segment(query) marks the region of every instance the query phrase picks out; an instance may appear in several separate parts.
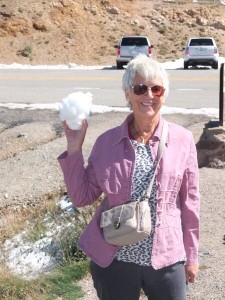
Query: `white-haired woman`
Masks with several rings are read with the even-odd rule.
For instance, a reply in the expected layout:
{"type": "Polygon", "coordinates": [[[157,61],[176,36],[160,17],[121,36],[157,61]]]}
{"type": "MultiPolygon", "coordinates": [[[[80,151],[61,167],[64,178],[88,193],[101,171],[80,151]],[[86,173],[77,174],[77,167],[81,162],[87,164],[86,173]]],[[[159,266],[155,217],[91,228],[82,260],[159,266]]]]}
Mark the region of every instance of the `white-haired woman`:
{"type": "MultiPolygon", "coordinates": [[[[93,218],[79,240],[78,244],[91,260],[90,268],[93,280],[99,299],[104,300],[139,300],[141,288],[150,300],[186,300],[186,283],[195,281],[198,270],[199,208],[199,192],[198,167],[196,149],[192,134],[184,128],[168,121],[168,133],[163,155],[157,168],[151,195],[148,200],[151,211],[152,229],[148,237],[135,243],[120,247],[107,243],[99,226],[101,214],[105,207],[104,202],[99,206],[93,218]]],[[[154,173],[154,161],[156,157],[164,122],[160,112],[169,90],[168,76],[160,63],[143,55],[139,55],[128,64],[123,77],[123,91],[132,111],[120,126],[110,129],[98,137],[92,150],[85,169],[83,162],[82,147],[88,123],[84,121],[81,130],[70,130],[64,121],[64,128],[67,139],[67,150],[59,158],[69,196],[76,207],[81,207],[95,202],[103,192],[106,196],[110,208],[119,205],[130,199],[132,201],[143,200],[148,186],[154,173]]]]}

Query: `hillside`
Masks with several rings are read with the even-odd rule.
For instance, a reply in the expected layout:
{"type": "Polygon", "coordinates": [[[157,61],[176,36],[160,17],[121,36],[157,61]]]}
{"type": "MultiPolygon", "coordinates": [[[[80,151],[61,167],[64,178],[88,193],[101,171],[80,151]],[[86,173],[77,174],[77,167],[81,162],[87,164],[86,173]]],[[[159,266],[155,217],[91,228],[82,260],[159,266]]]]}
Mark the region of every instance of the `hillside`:
{"type": "Polygon", "coordinates": [[[32,64],[65,64],[72,63],[88,65],[115,65],[116,50],[115,46],[122,35],[137,35],[142,34],[148,36],[154,46],[153,53],[155,58],[161,61],[166,60],[176,59],[182,56],[182,48],[189,36],[213,36],[218,44],[221,56],[225,56],[225,45],[224,41],[225,27],[225,6],[217,2],[210,1],[212,4],[187,3],[183,4],[168,2],[145,0],[56,0],[44,0],[40,1],[30,0],[23,1],[19,0],[8,1],[0,0],[0,63],[9,64],[13,63],[32,64]]]}

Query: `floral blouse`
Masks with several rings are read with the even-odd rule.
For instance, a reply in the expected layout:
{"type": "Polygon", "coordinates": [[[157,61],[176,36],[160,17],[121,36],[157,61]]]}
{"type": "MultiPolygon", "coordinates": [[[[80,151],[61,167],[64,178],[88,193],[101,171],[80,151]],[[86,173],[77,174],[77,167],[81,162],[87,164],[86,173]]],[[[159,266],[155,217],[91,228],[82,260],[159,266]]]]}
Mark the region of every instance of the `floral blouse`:
{"type": "MultiPolygon", "coordinates": [[[[136,160],[135,161],[135,166],[132,183],[132,193],[131,200],[135,201],[139,200],[143,200],[147,189],[154,174],[153,161],[149,144],[146,145],[131,139],[131,142],[134,148],[136,160]]],[[[116,259],[120,261],[129,262],[135,263],[144,266],[151,266],[151,256],[153,241],[153,237],[156,219],[156,186],[154,182],[149,203],[151,211],[152,229],[150,235],[146,238],[134,244],[129,245],[121,247],[117,252],[116,259]]]]}

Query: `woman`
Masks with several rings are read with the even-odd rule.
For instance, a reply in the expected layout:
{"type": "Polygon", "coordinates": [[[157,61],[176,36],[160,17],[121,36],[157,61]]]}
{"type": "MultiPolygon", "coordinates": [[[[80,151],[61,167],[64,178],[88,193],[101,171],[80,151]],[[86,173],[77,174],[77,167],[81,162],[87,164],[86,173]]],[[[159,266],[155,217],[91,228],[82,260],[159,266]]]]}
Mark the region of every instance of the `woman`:
{"type": "MultiPolygon", "coordinates": [[[[168,122],[169,130],[164,151],[157,170],[149,203],[151,209],[152,223],[152,230],[149,236],[143,240],[131,245],[119,247],[106,243],[99,225],[101,215],[105,205],[104,200],[99,206],[93,218],[79,240],[78,245],[91,258],[91,272],[93,280],[99,299],[104,300],[138,300],[142,289],[150,300],[186,300],[186,283],[194,283],[198,270],[199,206],[199,190],[197,157],[195,145],[192,134],[181,126],[168,122]]],[[[133,111],[120,126],[109,130],[98,137],[90,155],[87,167],[83,165],[82,147],[88,123],[84,120],[81,130],[76,131],[70,130],[64,122],[64,128],[67,139],[67,151],[60,156],[59,160],[63,172],[68,193],[75,206],[80,207],[91,204],[97,200],[102,193],[106,195],[110,207],[116,206],[128,200],[142,200],[154,172],[153,163],[156,156],[164,121],[160,113],[162,107],[168,94],[169,85],[166,73],[159,63],[148,58],[144,55],[139,55],[128,64],[123,79],[123,88],[127,101],[133,111]]]]}

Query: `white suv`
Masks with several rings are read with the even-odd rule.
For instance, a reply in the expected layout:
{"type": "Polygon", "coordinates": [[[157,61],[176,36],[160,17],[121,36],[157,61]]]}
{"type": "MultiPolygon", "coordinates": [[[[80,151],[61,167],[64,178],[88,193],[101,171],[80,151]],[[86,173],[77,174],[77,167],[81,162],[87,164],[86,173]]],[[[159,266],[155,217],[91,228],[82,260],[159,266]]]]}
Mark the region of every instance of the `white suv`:
{"type": "Polygon", "coordinates": [[[215,69],[218,69],[218,63],[219,53],[215,41],[212,37],[193,37],[195,38],[190,38],[186,46],[183,50],[184,50],[184,69],[188,69],[188,66],[192,66],[203,65],[210,66],[215,69]]]}
{"type": "Polygon", "coordinates": [[[146,56],[151,57],[151,51],[153,47],[153,45],[151,45],[149,40],[148,37],[144,36],[123,36],[117,48],[117,57],[116,61],[117,69],[122,69],[124,65],[125,65],[131,60],[138,54],[142,53],[148,55],[146,56]]]}

